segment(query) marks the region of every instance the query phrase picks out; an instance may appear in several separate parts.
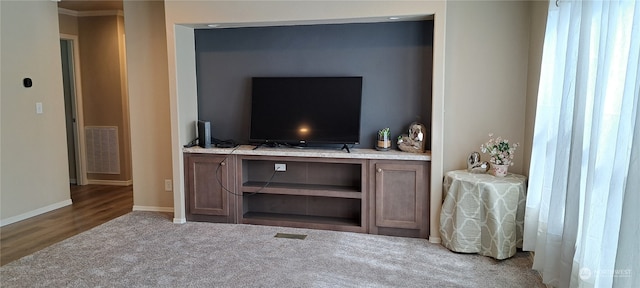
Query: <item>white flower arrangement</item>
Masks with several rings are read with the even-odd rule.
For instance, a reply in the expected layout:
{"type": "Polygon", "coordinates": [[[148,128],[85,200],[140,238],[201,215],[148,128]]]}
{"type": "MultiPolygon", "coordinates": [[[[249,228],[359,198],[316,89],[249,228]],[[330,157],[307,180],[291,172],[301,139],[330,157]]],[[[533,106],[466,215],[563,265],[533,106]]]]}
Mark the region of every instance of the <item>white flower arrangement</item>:
{"type": "Polygon", "coordinates": [[[514,155],[516,149],[519,145],[519,143],[510,144],[509,140],[498,137],[494,139],[493,134],[489,134],[490,139],[487,143],[482,144],[480,148],[483,153],[489,153],[491,157],[489,162],[498,165],[513,165],[513,161],[514,155]]]}

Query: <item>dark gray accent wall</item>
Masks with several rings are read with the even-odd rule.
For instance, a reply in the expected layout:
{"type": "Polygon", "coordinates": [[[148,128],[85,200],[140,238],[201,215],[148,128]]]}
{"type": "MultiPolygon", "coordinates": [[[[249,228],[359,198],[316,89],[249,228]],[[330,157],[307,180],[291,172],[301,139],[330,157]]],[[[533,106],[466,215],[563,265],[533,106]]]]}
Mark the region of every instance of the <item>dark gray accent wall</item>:
{"type": "MultiPolygon", "coordinates": [[[[198,116],[200,120],[211,121],[212,136],[219,139],[233,139],[240,143],[246,143],[249,137],[251,100],[251,77],[314,76],[363,76],[363,85],[360,148],[374,148],[376,131],[389,126],[393,137],[405,133],[412,121],[424,123],[430,131],[431,121],[431,109],[433,20],[398,22],[260,27],[195,30],[196,63],[198,94],[198,116]]],[[[430,146],[430,135],[427,135],[427,146],[430,146]]]]}

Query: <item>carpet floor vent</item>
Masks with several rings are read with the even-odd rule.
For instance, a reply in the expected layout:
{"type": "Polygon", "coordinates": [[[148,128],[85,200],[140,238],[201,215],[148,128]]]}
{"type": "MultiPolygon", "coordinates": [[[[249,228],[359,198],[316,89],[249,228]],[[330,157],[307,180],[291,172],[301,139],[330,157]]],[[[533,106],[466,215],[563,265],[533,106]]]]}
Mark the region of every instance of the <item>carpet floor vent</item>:
{"type": "Polygon", "coordinates": [[[273,237],[280,238],[295,239],[304,240],[307,236],[308,235],[298,234],[297,234],[279,233],[278,233],[273,237]]]}

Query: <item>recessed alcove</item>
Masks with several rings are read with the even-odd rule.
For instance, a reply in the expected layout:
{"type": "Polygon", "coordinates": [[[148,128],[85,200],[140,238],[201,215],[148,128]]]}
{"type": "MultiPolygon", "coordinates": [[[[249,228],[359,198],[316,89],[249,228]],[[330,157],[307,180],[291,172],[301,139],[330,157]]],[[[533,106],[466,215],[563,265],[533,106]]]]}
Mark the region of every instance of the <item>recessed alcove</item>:
{"type": "MultiPolygon", "coordinates": [[[[377,130],[390,126],[394,137],[406,132],[410,123],[416,121],[431,127],[433,55],[433,20],[423,19],[409,21],[275,26],[199,29],[194,30],[197,89],[197,103],[198,119],[211,121],[212,136],[221,139],[232,139],[241,143],[247,143],[250,127],[251,88],[251,77],[280,76],[363,76],[363,85],[360,148],[373,148],[377,130]]],[[[427,150],[430,146],[431,135],[427,133],[427,150]]],[[[331,117],[331,111],[327,111],[327,116],[331,117]]]]}
{"type": "MultiPolygon", "coordinates": [[[[440,1],[388,2],[372,5],[368,2],[323,2],[303,1],[281,2],[225,2],[203,1],[201,2],[167,2],[166,13],[169,62],[169,83],[171,95],[173,160],[174,180],[177,188],[174,193],[174,222],[179,223],[186,221],[185,200],[184,150],[182,146],[196,137],[194,123],[198,118],[198,82],[196,72],[196,61],[195,32],[199,29],[208,29],[207,24],[216,23],[225,28],[265,27],[311,25],[369,23],[387,22],[390,15],[400,15],[403,21],[414,21],[433,20],[433,35],[431,81],[431,143],[430,163],[431,179],[442,179],[443,159],[444,79],[445,47],[446,2],[440,1]]],[[[439,181],[430,181],[429,241],[439,244],[438,217],[440,209],[442,185],[439,181]]],[[[360,148],[368,148],[361,144],[360,148]]],[[[400,130],[406,129],[405,124],[400,130]]]]}

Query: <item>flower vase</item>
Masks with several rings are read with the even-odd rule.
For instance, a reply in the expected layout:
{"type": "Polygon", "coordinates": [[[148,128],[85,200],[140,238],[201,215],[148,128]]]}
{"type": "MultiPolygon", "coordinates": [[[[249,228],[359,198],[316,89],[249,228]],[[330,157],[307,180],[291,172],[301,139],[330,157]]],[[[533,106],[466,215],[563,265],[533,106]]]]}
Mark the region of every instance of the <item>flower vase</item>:
{"type": "Polygon", "coordinates": [[[490,164],[491,168],[490,171],[492,175],[499,177],[505,177],[508,173],[508,169],[509,165],[500,165],[492,163],[490,164]]]}

